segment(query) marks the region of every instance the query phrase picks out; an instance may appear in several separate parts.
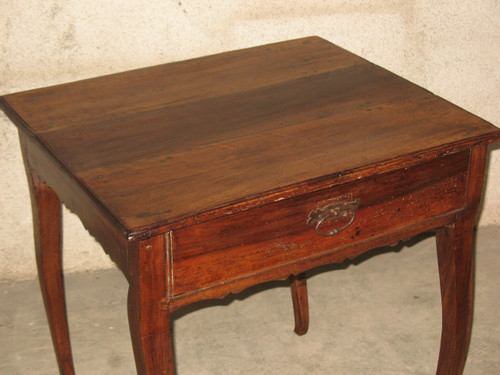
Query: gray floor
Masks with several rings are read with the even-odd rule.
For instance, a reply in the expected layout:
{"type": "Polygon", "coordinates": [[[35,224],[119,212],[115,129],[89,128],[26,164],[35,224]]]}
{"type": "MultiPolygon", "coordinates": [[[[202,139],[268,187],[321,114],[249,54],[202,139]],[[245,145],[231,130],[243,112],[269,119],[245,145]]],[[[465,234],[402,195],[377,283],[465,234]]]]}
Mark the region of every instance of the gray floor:
{"type": "MultiPolygon", "coordinates": [[[[400,247],[379,249],[358,260],[309,272],[310,328],[307,335],[298,338],[293,332],[293,317],[289,290],[285,282],[272,283],[250,289],[220,301],[205,302],[180,310],[175,316],[175,353],[178,375],[199,374],[425,374],[435,373],[440,337],[440,295],[434,243],[434,237],[426,236],[400,247]]],[[[77,374],[135,374],[132,351],[129,339],[126,311],[127,282],[117,270],[73,274],[66,276],[66,288],[75,363],[77,374]]],[[[56,374],[57,370],[37,282],[0,283],[0,374],[56,374]]],[[[472,338],[465,374],[473,375],[500,374],[500,282],[500,230],[497,226],[479,229],[477,240],[477,255],[476,298],[472,338]]]]}

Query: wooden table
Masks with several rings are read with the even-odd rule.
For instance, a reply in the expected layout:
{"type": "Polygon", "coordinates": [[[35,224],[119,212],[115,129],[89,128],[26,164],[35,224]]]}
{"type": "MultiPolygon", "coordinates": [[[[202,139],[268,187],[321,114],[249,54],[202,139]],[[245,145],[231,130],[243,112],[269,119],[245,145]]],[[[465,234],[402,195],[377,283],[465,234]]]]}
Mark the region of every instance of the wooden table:
{"type": "Polygon", "coordinates": [[[423,89],[320,38],[310,37],[3,96],[0,106],[18,127],[31,192],[38,272],[61,374],[74,374],[66,317],[61,264],[61,201],[75,213],[125,275],[129,283],[128,314],[138,374],[173,374],[170,314],[184,305],[211,298],[219,298],[262,282],[290,277],[297,334],[304,334],[309,326],[305,270],[328,263],[340,262],[380,246],[393,244],[428,230],[436,231],[443,314],[442,338],[437,374],[458,374],[463,371],[470,335],[473,283],[473,227],[481,195],[487,144],[500,139],[499,129],[423,89]]]}

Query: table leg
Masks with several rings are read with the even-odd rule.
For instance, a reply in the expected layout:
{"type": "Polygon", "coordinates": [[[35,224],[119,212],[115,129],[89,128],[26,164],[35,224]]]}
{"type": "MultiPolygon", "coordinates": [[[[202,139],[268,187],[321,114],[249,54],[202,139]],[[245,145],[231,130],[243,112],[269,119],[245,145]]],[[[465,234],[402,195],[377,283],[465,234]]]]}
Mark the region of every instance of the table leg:
{"type": "Polygon", "coordinates": [[[171,327],[169,306],[166,300],[166,290],[165,253],[164,236],[160,235],[132,245],[129,249],[129,275],[128,312],[130,329],[137,371],[138,375],[174,375],[171,327]]]}
{"type": "Polygon", "coordinates": [[[458,216],[453,226],[438,229],[436,233],[437,250],[441,289],[442,309],[442,326],[441,345],[437,369],[437,375],[449,375],[462,374],[466,359],[471,332],[473,302],[474,240],[474,228],[477,210],[481,199],[484,176],[487,148],[485,144],[471,149],[471,155],[466,198],[466,210],[458,216]]]}
{"type": "Polygon", "coordinates": [[[441,345],[437,370],[438,375],[462,374],[466,359],[470,339],[471,329],[473,298],[473,247],[474,237],[473,233],[474,221],[473,214],[465,218],[459,218],[453,227],[438,229],[436,235],[439,270],[441,286],[442,308],[442,326],[441,345]]]}
{"type": "Polygon", "coordinates": [[[60,373],[64,375],[74,375],[74,371],[65,301],[62,264],[61,217],[61,203],[55,192],[43,182],[39,176],[27,167],[27,172],[31,195],[34,233],[36,260],[40,285],[44,302],[49,325],[58,363],[60,373]]]}
{"type": "Polygon", "coordinates": [[[291,276],[291,291],[293,306],[295,322],[295,333],[300,336],[306,334],[308,330],[309,322],[309,310],[308,306],[307,283],[305,273],[299,273],[301,274],[291,276]]]}

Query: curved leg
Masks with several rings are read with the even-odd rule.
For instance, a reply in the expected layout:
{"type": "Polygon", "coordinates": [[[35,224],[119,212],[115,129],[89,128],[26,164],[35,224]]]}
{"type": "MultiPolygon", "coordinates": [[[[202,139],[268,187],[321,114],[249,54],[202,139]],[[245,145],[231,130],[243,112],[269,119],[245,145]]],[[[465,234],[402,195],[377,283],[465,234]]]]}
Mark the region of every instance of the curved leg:
{"type": "Polygon", "coordinates": [[[32,206],[34,233],[36,260],[40,285],[52,338],[60,373],[64,375],[74,375],[74,371],[69,334],[64,291],[62,263],[61,218],[61,203],[55,192],[44,183],[37,174],[27,168],[27,172],[30,188],[32,206]]]}
{"type": "Polygon", "coordinates": [[[308,330],[309,322],[309,310],[308,306],[307,285],[307,281],[305,276],[305,272],[300,274],[291,276],[291,290],[294,313],[295,323],[295,333],[300,336],[306,334],[308,330]]]}
{"type": "Polygon", "coordinates": [[[129,274],[128,313],[130,329],[137,371],[138,375],[174,375],[171,328],[169,307],[166,301],[166,291],[165,252],[163,236],[158,236],[139,243],[129,249],[129,274]]]}
{"type": "Polygon", "coordinates": [[[466,207],[463,213],[457,216],[453,227],[439,228],[436,233],[437,249],[442,301],[442,327],[441,344],[437,370],[438,375],[449,375],[462,374],[467,355],[471,332],[473,302],[474,240],[474,229],[476,214],[481,198],[487,149],[486,144],[471,149],[470,158],[469,174],[466,197],[466,207]]]}
{"type": "Polygon", "coordinates": [[[437,370],[438,375],[462,374],[466,359],[471,331],[473,296],[473,236],[474,218],[472,214],[467,218],[460,217],[453,228],[440,228],[436,234],[438,259],[441,286],[442,308],[442,330],[440,351],[437,370]]]}

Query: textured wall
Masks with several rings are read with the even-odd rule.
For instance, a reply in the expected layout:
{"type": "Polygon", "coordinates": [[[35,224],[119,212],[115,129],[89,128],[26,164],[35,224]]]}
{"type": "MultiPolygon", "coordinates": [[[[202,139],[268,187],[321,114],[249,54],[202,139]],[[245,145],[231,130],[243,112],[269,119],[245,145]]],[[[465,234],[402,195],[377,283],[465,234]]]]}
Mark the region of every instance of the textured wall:
{"type": "MultiPolygon", "coordinates": [[[[114,0],[102,1],[80,0],[25,1],[1,0],[0,5],[0,90],[2,94],[151,65],[309,35],[319,35],[370,60],[424,87],[499,126],[500,122],[500,39],[500,2],[496,0],[457,1],[417,0],[373,0],[353,2],[345,0],[232,1],[210,0],[114,0]]],[[[0,248],[0,279],[29,278],[35,275],[29,199],[15,127],[2,115],[0,119],[0,222],[2,230],[0,248]]],[[[75,216],[65,211],[65,269],[71,271],[80,271],[113,266],[104,253],[83,228],[75,216]]],[[[500,224],[500,151],[492,149],[485,205],[480,225],[500,224]]]]}

